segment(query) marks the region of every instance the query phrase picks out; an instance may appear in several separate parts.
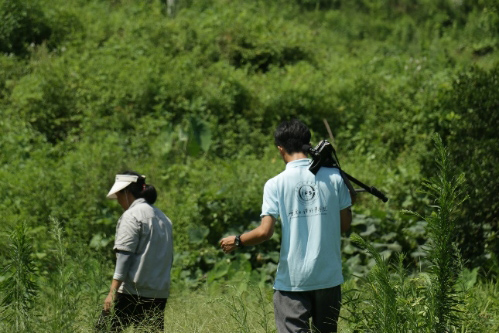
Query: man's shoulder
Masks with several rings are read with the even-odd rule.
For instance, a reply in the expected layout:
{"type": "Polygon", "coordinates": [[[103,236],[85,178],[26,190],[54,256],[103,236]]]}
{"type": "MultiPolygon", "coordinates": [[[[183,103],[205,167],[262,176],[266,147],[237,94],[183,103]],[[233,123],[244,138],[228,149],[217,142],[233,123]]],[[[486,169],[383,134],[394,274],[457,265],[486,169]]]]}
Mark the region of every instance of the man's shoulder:
{"type": "Polygon", "coordinates": [[[266,188],[274,186],[276,182],[276,180],[279,175],[277,175],[271,178],[266,181],[264,187],[266,188]]]}
{"type": "Polygon", "coordinates": [[[341,175],[339,169],[334,167],[321,167],[319,170],[319,172],[317,174],[318,177],[334,177],[332,178],[339,177],[341,180],[341,175]]]}
{"type": "Polygon", "coordinates": [[[299,168],[295,168],[291,169],[286,169],[281,172],[275,176],[267,180],[265,184],[265,190],[278,190],[283,188],[287,188],[290,184],[294,184],[301,181],[310,181],[309,176],[313,174],[311,174],[304,178],[303,174],[297,173],[299,170],[299,168]]]}
{"type": "Polygon", "coordinates": [[[267,180],[265,186],[269,186],[277,184],[278,182],[286,177],[286,170],[283,170],[283,171],[271,178],[267,180]]]}

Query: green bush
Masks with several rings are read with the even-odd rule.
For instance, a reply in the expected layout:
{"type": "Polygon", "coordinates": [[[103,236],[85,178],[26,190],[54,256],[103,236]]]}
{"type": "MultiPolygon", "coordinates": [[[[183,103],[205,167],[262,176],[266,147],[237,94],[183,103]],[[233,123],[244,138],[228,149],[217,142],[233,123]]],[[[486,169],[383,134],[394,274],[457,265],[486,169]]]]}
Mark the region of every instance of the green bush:
{"type": "Polygon", "coordinates": [[[11,53],[23,56],[27,54],[28,48],[31,44],[37,45],[50,38],[51,31],[44,13],[38,1],[12,0],[2,0],[0,3],[0,20],[2,23],[0,26],[0,52],[5,53],[11,53]]]}
{"type": "MultiPolygon", "coordinates": [[[[499,191],[499,184],[497,180],[499,176],[498,160],[499,152],[496,142],[499,137],[496,129],[499,125],[499,117],[497,113],[499,98],[495,88],[499,82],[499,69],[497,65],[492,71],[485,71],[478,68],[471,68],[460,73],[453,82],[452,89],[444,93],[440,100],[438,124],[435,130],[440,132],[449,146],[453,167],[466,174],[466,186],[470,194],[470,198],[459,217],[457,232],[460,246],[464,258],[469,266],[478,266],[483,265],[485,260],[499,252],[498,231],[498,219],[499,205],[490,194],[499,191]]],[[[423,172],[427,175],[431,175],[432,170],[427,167],[423,172]]]]}
{"type": "Polygon", "coordinates": [[[70,76],[67,69],[60,63],[53,63],[47,59],[48,55],[44,55],[45,59],[41,59],[41,64],[35,67],[33,71],[19,80],[12,92],[11,100],[12,111],[21,117],[36,130],[45,136],[48,142],[53,143],[64,140],[69,135],[73,133],[79,127],[80,117],[75,107],[74,97],[76,85],[70,76]]]}

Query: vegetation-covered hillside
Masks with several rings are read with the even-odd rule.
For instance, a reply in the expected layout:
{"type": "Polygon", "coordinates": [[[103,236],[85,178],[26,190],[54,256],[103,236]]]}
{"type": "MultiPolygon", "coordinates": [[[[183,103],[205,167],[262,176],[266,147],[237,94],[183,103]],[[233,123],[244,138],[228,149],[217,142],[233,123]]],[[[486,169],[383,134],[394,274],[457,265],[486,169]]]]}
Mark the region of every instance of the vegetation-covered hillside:
{"type": "MultiPolygon", "coordinates": [[[[387,258],[406,253],[400,264],[411,274],[431,264],[425,258],[428,237],[425,221],[401,211],[408,210],[430,215],[433,199],[420,190],[422,181],[438,174],[433,137],[437,132],[449,150],[450,173],[464,173],[463,191],[469,196],[456,213],[455,243],[466,271],[484,281],[482,291],[495,287],[499,270],[498,202],[499,180],[499,3],[495,0],[268,0],[178,0],[170,15],[165,1],[153,0],[0,0],[0,178],[2,182],[0,252],[2,266],[14,261],[12,249],[24,235],[31,248],[24,259],[33,267],[24,277],[38,287],[19,301],[26,307],[15,317],[22,330],[31,325],[20,313],[44,313],[37,330],[74,331],[79,319],[82,329],[91,325],[112,275],[114,230],[122,208],[105,198],[116,173],[128,169],[140,171],[159,190],[158,206],[173,220],[175,240],[174,288],[178,293],[206,288],[214,293],[229,281],[246,281],[270,289],[279,249],[279,235],[265,244],[227,256],[217,249],[217,241],[228,232],[243,232],[258,223],[264,182],[285,167],[273,145],[272,131],[281,120],[298,117],[312,128],[314,144],[328,136],[324,120],[331,126],[342,167],[357,178],[384,191],[390,199],[387,205],[364,193],[354,208],[354,231],[373,244],[387,258]],[[73,306],[78,298],[87,309],[73,306]]],[[[375,262],[356,244],[344,238],[345,276],[352,282],[365,275],[375,262]]],[[[0,276],[0,284],[10,281],[15,268],[8,266],[0,276]]],[[[499,321],[497,299],[491,321],[499,321]]],[[[483,319],[484,332],[494,326],[483,319]]],[[[6,321],[0,328],[10,328],[13,321],[6,321]]],[[[4,313],[12,320],[12,307],[4,313]]]]}

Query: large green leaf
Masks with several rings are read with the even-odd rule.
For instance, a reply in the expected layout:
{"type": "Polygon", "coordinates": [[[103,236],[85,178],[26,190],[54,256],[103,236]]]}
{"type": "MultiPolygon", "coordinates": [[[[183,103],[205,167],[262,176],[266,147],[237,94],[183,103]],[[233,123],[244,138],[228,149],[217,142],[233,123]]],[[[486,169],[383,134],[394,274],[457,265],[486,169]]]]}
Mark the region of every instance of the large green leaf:
{"type": "Polygon", "coordinates": [[[208,272],[207,275],[207,283],[209,283],[226,276],[229,271],[230,263],[229,264],[226,260],[222,260],[218,262],[217,262],[213,268],[213,269],[208,272]]]}
{"type": "Polygon", "coordinates": [[[187,148],[188,153],[193,156],[196,156],[200,151],[207,152],[211,145],[211,131],[207,123],[204,121],[194,117],[191,117],[190,119],[189,140],[187,148]]]}
{"type": "Polygon", "coordinates": [[[197,226],[195,226],[190,229],[188,233],[189,235],[189,241],[194,244],[201,244],[206,237],[207,237],[209,233],[209,229],[205,226],[201,225],[197,226]]]}

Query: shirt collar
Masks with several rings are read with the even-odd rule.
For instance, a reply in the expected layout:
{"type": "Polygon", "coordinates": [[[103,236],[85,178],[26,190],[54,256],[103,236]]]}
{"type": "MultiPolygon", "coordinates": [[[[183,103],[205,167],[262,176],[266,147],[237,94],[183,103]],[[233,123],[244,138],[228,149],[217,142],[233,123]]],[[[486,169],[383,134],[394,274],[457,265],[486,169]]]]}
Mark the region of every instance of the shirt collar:
{"type": "Polygon", "coordinates": [[[143,198],[138,198],[136,199],[135,199],[133,203],[130,205],[129,209],[140,203],[144,203],[147,201],[143,198]]]}
{"type": "Polygon", "coordinates": [[[303,158],[305,159],[300,159],[289,162],[286,165],[286,169],[295,168],[300,167],[309,166],[311,162],[311,159],[307,158],[303,158]]]}

